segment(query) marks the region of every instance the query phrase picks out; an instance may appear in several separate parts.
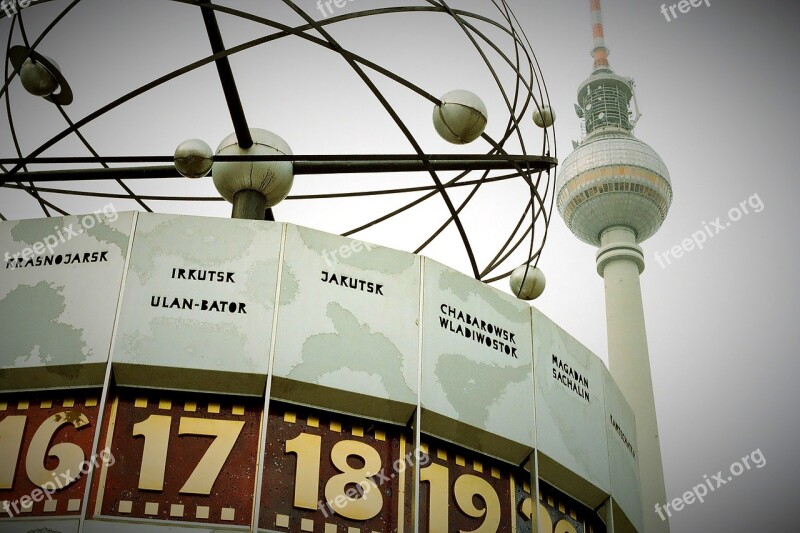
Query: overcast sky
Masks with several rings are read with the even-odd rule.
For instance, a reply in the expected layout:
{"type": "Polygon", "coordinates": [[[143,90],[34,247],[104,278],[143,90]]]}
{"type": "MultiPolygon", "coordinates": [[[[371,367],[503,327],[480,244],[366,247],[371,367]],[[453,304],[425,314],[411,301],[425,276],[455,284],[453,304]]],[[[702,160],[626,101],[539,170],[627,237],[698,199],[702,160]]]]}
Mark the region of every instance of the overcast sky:
{"type": "MultiPolygon", "coordinates": [[[[792,2],[711,0],[668,22],[657,0],[603,0],[610,64],[618,74],[635,78],[643,115],[634,134],[657,150],[671,171],[675,202],[661,231],[642,245],[648,263],[642,282],[668,496],[675,497],[759,448],[767,466],[747,472],[673,518],[672,531],[762,531],[796,524],[799,422],[798,279],[792,202],[800,190],[792,158],[798,137],[798,9],[792,2]],[[719,217],[726,229],[663,268],[653,254],[666,252],[719,217]],[[732,223],[728,211],[749,200],[750,213],[732,223]]],[[[232,61],[250,124],[280,133],[297,153],[411,153],[409,145],[374,98],[338,56],[309,43],[285,40],[239,54],[232,61]]],[[[132,89],[210,53],[197,9],[164,0],[129,2],[84,0],[41,45],[40,51],[59,62],[77,97],[67,111],[75,121],[132,89]]],[[[495,85],[461,32],[441,16],[409,14],[349,22],[329,30],[343,45],[405,76],[438,97],[451,89],[472,89],[488,103],[491,135],[502,133],[507,116],[495,85]]],[[[197,136],[215,147],[232,129],[214,68],[206,66],[126,104],[81,131],[103,155],[171,155],[179,142],[197,136]]],[[[580,124],[572,109],[578,84],[591,73],[589,1],[511,0],[536,53],[557,115],[558,155],[563,161],[580,135],[580,124]]],[[[556,211],[540,265],[548,279],[547,291],[535,304],[605,360],[607,356],[602,279],[595,274],[594,249],[571,236],[556,211]]],[[[405,197],[366,202],[288,202],[275,209],[277,218],[335,232],[341,232],[410,200],[405,197]]],[[[488,258],[507,234],[508,213],[519,213],[521,199],[510,184],[482,195],[465,219],[481,258],[488,258]]],[[[64,122],[51,105],[27,95],[16,83],[9,94],[23,154],[64,129],[64,122]]],[[[430,124],[430,103],[373,75],[428,152],[485,153],[489,146],[481,141],[467,147],[451,147],[438,138],[430,124]]],[[[435,198],[410,215],[360,236],[401,249],[413,249],[444,220],[444,205],[435,198]]],[[[216,195],[209,179],[135,183],[134,190],[147,194],[216,195]]],[[[20,192],[0,190],[0,213],[10,219],[42,216],[36,203],[20,192]]],[[[297,178],[294,192],[350,190],[375,186],[374,175],[336,184],[331,178],[297,178]]],[[[465,271],[467,266],[452,228],[425,253],[465,271]]],[[[221,16],[220,21],[228,46],[264,35],[264,26],[221,16]]],[[[27,9],[23,17],[32,40],[67,2],[59,0],[27,9]]],[[[294,25],[300,21],[281,1],[225,3],[294,25]]],[[[153,203],[157,211],[228,216],[227,203],[153,203]]],[[[108,202],[49,194],[48,198],[71,213],[88,212],[108,202]]],[[[78,140],[71,136],[46,153],[53,155],[86,155],[78,140]]],[[[528,120],[524,127],[529,153],[538,153],[542,134],[528,120]]],[[[8,127],[0,126],[0,156],[15,156],[8,127]]],[[[497,15],[489,1],[475,0],[451,4],[497,15]]],[[[338,14],[394,3],[352,0],[338,14]]],[[[386,177],[385,184],[428,184],[426,176],[386,177]]],[[[324,19],[313,0],[295,0],[316,19],[324,19]]],[[[116,184],[75,185],[79,188],[120,192],[116,184]]],[[[0,19],[0,42],[7,42],[10,20],[0,19]]],[[[137,208],[132,202],[114,201],[119,210],[137,208]]],[[[4,105],[0,122],[8,123],[4,105]]]]}

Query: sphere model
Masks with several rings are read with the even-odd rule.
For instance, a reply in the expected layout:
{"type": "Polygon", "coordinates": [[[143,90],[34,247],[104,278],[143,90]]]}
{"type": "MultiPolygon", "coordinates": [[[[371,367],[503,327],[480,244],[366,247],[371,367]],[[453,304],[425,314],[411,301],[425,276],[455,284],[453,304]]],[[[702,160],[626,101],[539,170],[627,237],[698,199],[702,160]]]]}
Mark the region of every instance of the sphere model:
{"type": "Polygon", "coordinates": [[[523,300],[533,300],[539,297],[544,292],[546,284],[546,279],[544,274],[539,268],[526,264],[519,267],[513,271],[509,279],[510,287],[514,295],[523,300]]]}
{"type": "Polygon", "coordinates": [[[535,108],[533,115],[533,120],[536,125],[541,128],[547,128],[553,126],[556,116],[555,111],[549,106],[544,106],[535,108]]]}
{"type": "MultiPolygon", "coordinates": [[[[293,182],[293,164],[289,161],[243,161],[241,162],[218,162],[214,164],[212,172],[214,183],[219,193],[229,202],[233,202],[233,198],[236,193],[245,190],[253,190],[262,194],[267,200],[266,206],[271,207],[279,203],[289,195],[293,182]]],[[[235,133],[227,137],[219,144],[217,155],[292,155],[292,151],[288,144],[278,135],[263,129],[250,129],[254,145],[247,149],[240,148],[235,133]]]]}
{"type": "Polygon", "coordinates": [[[20,80],[24,88],[32,95],[44,97],[52,95],[58,88],[59,84],[55,77],[43,64],[28,59],[23,65],[20,71],[20,80]]]}
{"type": "Polygon", "coordinates": [[[180,144],[175,152],[174,159],[176,169],[183,176],[191,179],[195,179],[205,177],[211,170],[213,163],[213,157],[214,153],[209,145],[203,141],[198,139],[190,139],[180,144]]]}
{"type": "Polygon", "coordinates": [[[467,144],[477,139],[484,131],[488,121],[488,111],[482,100],[472,92],[464,90],[455,90],[446,94],[441,98],[442,104],[435,107],[433,113],[433,122],[436,130],[442,138],[453,144],[467,144]]]}

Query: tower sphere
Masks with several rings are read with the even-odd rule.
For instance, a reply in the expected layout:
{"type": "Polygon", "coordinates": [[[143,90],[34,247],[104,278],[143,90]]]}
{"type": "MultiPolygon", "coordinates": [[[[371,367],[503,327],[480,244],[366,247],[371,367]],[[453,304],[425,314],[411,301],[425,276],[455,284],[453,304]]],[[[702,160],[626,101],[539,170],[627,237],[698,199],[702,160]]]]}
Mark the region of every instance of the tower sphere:
{"type": "MultiPolygon", "coordinates": [[[[19,74],[21,83],[28,93],[35,96],[46,97],[52,95],[58,89],[59,84],[55,76],[41,63],[28,59],[22,66],[19,74]]],[[[55,64],[53,60],[48,58],[48,60],[55,64]]]]}
{"type": "Polygon", "coordinates": [[[185,177],[192,179],[200,178],[206,176],[211,170],[213,163],[213,157],[214,153],[209,145],[203,141],[198,139],[190,139],[180,144],[177,148],[174,155],[174,164],[179,173],[185,177]]]}
{"type": "Polygon", "coordinates": [[[454,144],[467,144],[480,137],[484,131],[488,121],[488,111],[482,100],[472,92],[464,90],[454,90],[441,97],[442,104],[434,107],[433,114],[433,121],[435,129],[443,139],[454,144]]]}
{"type": "MultiPolygon", "coordinates": [[[[292,161],[246,161],[244,162],[214,162],[212,172],[214,183],[219,193],[229,202],[233,202],[233,198],[236,193],[245,190],[254,190],[260,192],[267,200],[266,207],[273,207],[287,197],[292,187],[294,175],[292,161]]],[[[217,155],[292,155],[292,151],[288,144],[279,136],[269,131],[261,129],[250,129],[254,144],[246,150],[240,147],[235,134],[231,134],[222,141],[217,150],[217,155]]]]}
{"type": "Polygon", "coordinates": [[[563,161],[556,188],[558,209],[570,230],[581,240],[595,246],[600,246],[600,236],[605,229],[615,226],[630,227],[636,234],[636,240],[640,243],[654,234],[666,218],[672,199],[672,189],[669,173],[663,161],[651,147],[619,128],[602,128],[590,134],[578,148],[563,161]]]}

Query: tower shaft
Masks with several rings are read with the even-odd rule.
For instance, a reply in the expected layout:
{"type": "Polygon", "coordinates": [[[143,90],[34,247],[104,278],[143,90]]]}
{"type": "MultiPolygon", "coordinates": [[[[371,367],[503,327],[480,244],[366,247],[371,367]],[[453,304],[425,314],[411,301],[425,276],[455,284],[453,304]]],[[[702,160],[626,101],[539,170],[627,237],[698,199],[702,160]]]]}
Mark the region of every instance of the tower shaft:
{"type": "Polygon", "coordinates": [[[657,422],[639,274],[644,270],[644,257],[641,249],[636,243],[636,235],[631,229],[624,227],[611,227],[601,235],[601,246],[597,254],[597,272],[604,278],[607,322],[609,370],[635,413],[645,531],[649,533],[669,533],[669,525],[655,513],[655,504],[664,504],[666,500],[664,476],[657,422]]]}

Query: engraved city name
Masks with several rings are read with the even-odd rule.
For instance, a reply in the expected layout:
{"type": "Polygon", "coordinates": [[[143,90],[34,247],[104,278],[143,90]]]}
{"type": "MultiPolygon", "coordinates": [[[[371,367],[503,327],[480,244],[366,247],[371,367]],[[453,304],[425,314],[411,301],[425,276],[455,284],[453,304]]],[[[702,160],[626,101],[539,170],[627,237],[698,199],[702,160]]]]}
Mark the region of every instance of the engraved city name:
{"type": "Polygon", "coordinates": [[[159,296],[154,296],[151,296],[151,307],[159,307],[169,309],[194,310],[235,314],[247,314],[246,308],[246,304],[241,302],[231,302],[220,300],[213,300],[186,298],[159,296]]]}
{"type": "Polygon", "coordinates": [[[322,276],[321,281],[327,283],[364,292],[383,296],[385,294],[382,291],[384,285],[348,276],[339,275],[325,271],[321,271],[322,276]]]}
{"type": "Polygon", "coordinates": [[[552,357],[552,374],[553,378],[572,391],[582,399],[590,403],[589,384],[588,378],[583,375],[566,363],[553,354],[552,357]]]}
{"type": "Polygon", "coordinates": [[[199,281],[205,281],[221,283],[234,283],[234,272],[224,272],[209,270],[190,269],[178,268],[172,268],[172,279],[177,279],[199,281]]]}
{"type": "MultiPolygon", "coordinates": [[[[236,314],[247,314],[246,303],[226,300],[179,297],[160,295],[152,295],[150,303],[151,307],[182,310],[236,314]]],[[[172,268],[170,279],[227,284],[235,284],[235,272],[229,272],[203,269],[172,268]]]]}
{"type": "Polygon", "coordinates": [[[515,334],[505,329],[471,315],[446,304],[440,304],[440,312],[444,315],[439,317],[440,327],[497,351],[518,359],[515,334]]]}
{"type": "Polygon", "coordinates": [[[108,251],[96,252],[81,252],[52,255],[40,255],[33,257],[14,257],[8,260],[9,254],[6,254],[6,269],[11,269],[35,267],[48,266],[60,266],[76,264],[88,264],[108,262],[108,251]]]}
{"type": "Polygon", "coordinates": [[[614,429],[621,439],[623,443],[635,460],[636,456],[635,450],[627,437],[612,415],[609,415],[611,424],[614,429]]]}

